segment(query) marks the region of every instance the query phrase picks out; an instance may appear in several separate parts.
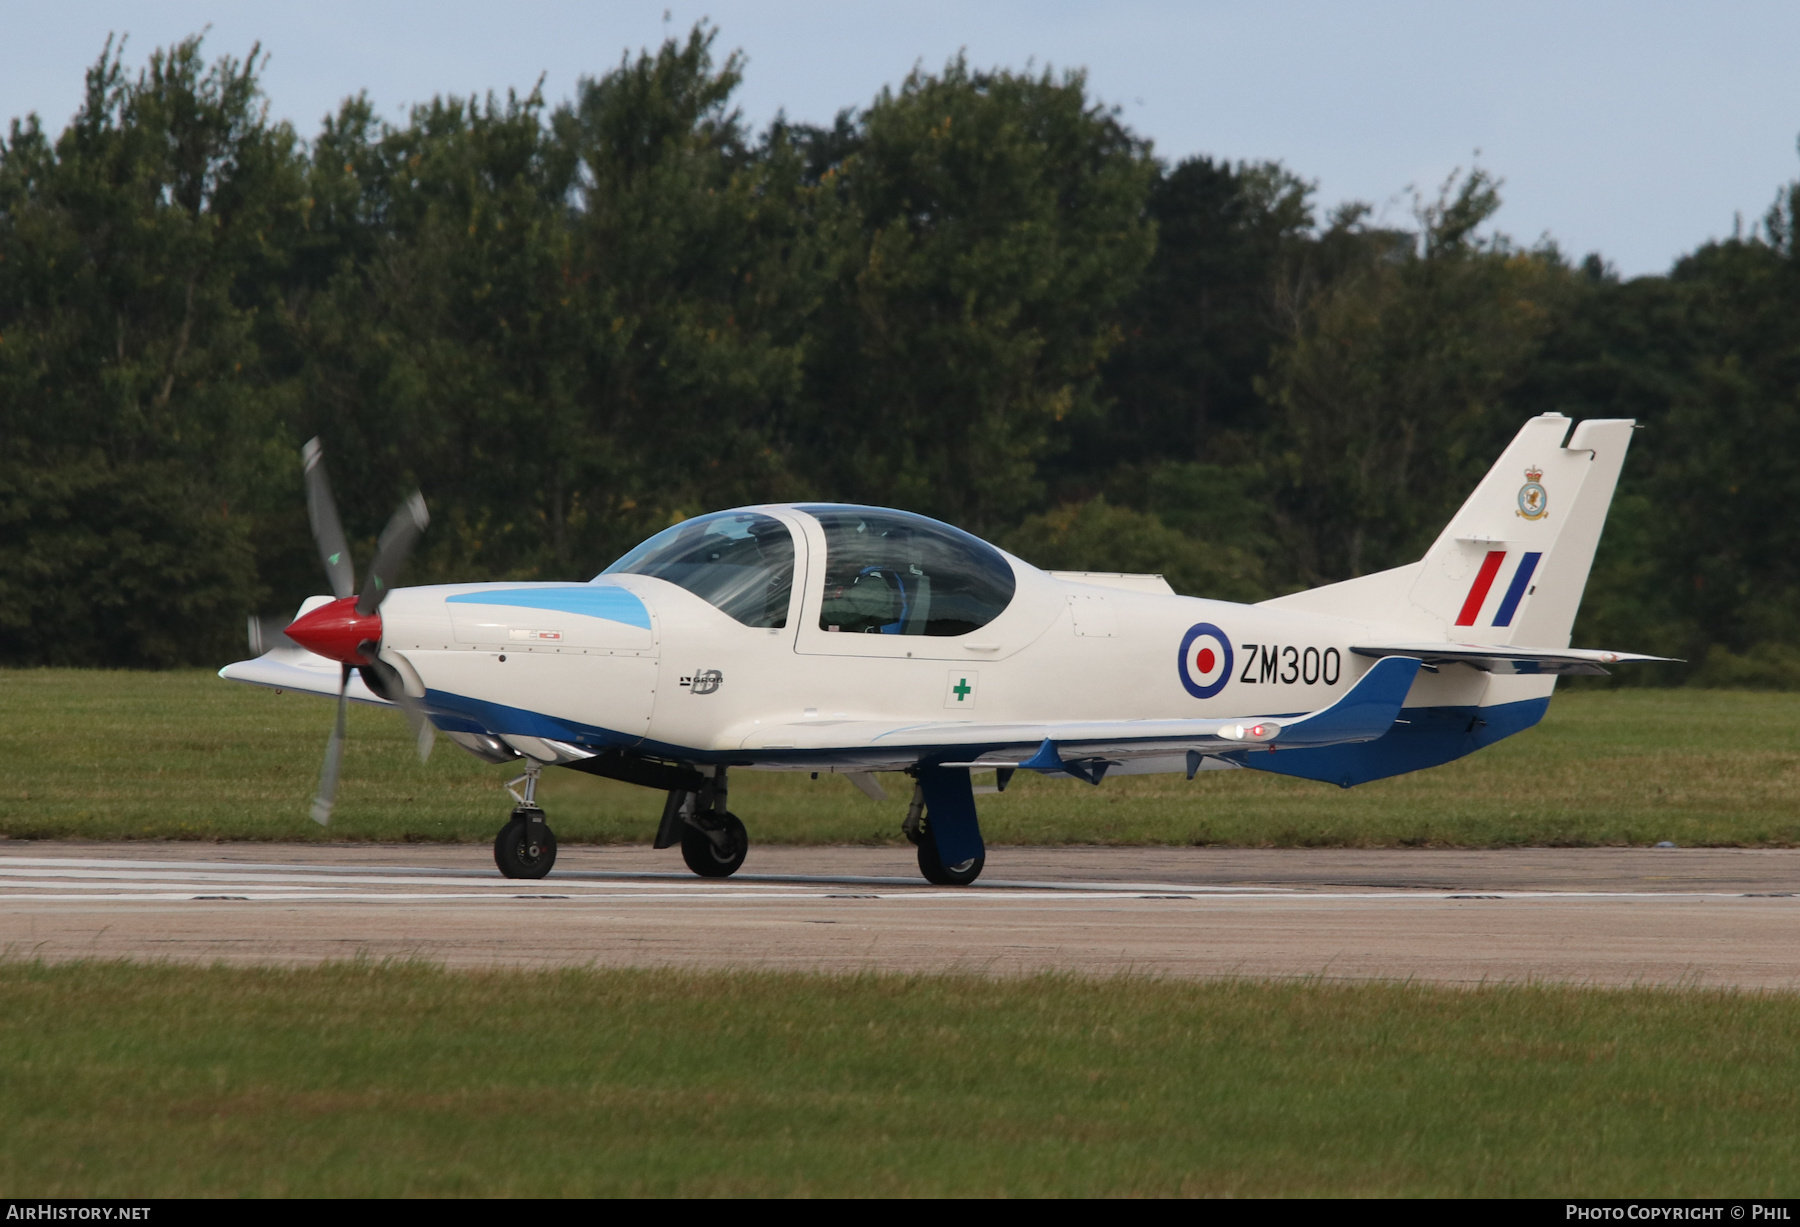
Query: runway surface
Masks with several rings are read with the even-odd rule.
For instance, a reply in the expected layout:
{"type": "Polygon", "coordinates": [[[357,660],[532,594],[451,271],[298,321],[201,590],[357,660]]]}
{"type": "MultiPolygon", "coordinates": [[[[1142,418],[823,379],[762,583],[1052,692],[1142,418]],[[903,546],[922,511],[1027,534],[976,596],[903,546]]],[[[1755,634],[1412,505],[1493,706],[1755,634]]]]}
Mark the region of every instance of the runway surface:
{"type": "Polygon", "coordinates": [[[565,847],[550,878],[530,883],[501,879],[486,847],[466,845],[91,843],[0,841],[0,950],[12,958],[126,957],[207,962],[296,964],[355,957],[418,958],[454,966],[668,966],[907,971],[957,970],[1004,975],[1055,969],[1097,974],[1411,979],[1451,983],[1539,980],[1603,984],[1653,983],[1800,989],[1800,851],[1563,849],[1439,851],[991,848],[984,878],[970,889],[932,888],[919,879],[910,848],[756,847],[740,876],[720,883],[690,876],[673,849],[565,847]]]}

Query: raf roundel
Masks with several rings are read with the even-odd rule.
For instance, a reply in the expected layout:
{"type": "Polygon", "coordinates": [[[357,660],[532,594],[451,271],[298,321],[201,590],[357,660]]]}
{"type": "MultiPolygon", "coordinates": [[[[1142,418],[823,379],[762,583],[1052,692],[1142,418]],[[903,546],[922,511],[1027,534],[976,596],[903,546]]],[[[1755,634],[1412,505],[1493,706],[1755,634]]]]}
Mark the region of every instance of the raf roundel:
{"type": "Polygon", "coordinates": [[[1210,623],[1199,623],[1188,629],[1181,643],[1178,665],[1180,679],[1187,692],[1195,698],[1204,700],[1214,697],[1223,689],[1232,676],[1233,654],[1229,637],[1218,627],[1210,623]]]}

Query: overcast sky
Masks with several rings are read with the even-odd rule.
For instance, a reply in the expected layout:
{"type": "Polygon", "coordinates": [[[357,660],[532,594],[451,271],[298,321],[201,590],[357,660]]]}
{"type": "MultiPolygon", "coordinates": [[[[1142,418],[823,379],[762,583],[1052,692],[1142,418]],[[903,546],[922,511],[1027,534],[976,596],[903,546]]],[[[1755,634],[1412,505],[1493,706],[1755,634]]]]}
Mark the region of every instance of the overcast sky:
{"type": "Polygon", "coordinates": [[[434,93],[526,89],[543,73],[550,99],[569,97],[575,81],[708,16],[720,27],[719,49],[743,48],[749,63],[738,105],[758,127],[781,109],[798,121],[828,121],[840,107],[861,105],[919,64],[933,71],[962,48],[976,67],[1085,66],[1092,90],[1170,160],[1200,153],[1236,159],[1277,159],[1318,184],[1321,205],[1366,199],[1396,222],[1408,217],[1408,188],[1429,191],[1474,157],[1505,181],[1499,228],[1528,243],[1548,234],[1574,256],[1597,250],[1626,275],[1661,272],[1683,251],[1761,219],[1779,185],[1800,177],[1799,2],[1684,4],[1517,0],[1504,4],[1392,2],[973,2],[858,3],[853,0],[479,4],[465,0],[272,3],[0,0],[0,118],[36,111],[58,131],[78,105],[82,75],[111,31],[130,33],[129,62],[209,24],[208,52],[242,54],[258,39],[271,54],[264,80],[274,110],[309,138],[341,98],[362,89],[392,118],[434,93]]]}

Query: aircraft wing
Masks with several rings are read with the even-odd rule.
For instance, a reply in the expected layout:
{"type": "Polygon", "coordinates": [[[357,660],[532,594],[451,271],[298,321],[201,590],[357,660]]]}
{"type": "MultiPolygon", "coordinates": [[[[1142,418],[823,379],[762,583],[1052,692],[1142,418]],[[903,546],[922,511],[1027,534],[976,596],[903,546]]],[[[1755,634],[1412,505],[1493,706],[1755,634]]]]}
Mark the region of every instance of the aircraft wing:
{"type": "MultiPolygon", "coordinates": [[[[339,691],[341,667],[339,663],[297,647],[280,647],[255,658],[229,665],[218,671],[221,678],[283,690],[315,694],[335,699],[339,691]]],[[[358,673],[352,672],[346,695],[351,701],[380,706],[393,706],[388,700],[380,698],[371,691],[358,673]]]]}
{"type": "Polygon", "coordinates": [[[1510,646],[1449,643],[1389,643],[1350,647],[1350,651],[1359,655],[1378,658],[1413,657],[1432,667],[1459,662],[1490,673],[1568,676],[1575,675],[1607,675],[1606,664],[1637,662],[1681,663],[1670,658],[1600,650],[1567,648],[1549,649],[1510,646]]]}
{"type": "Polygon", "coordinates": [[[1398,657],[1379,661],[1336,702],[1318,711],[1279,717],[1253,716],[1223,719],[1000,723],[956,721],[893,725],[870,721],[813,720],[760,728],[743,739],[742,750],[772,752],[770,758],[827,756],[848,762],[887,766],[934,760],[944,766],[1011,767],[1088,777],[1088,765],[1192,753],[1209,757],[1237,750],[1329,745],[1374,740],[1391,729],[1420,666],[1415,658],[1398,657]]]}

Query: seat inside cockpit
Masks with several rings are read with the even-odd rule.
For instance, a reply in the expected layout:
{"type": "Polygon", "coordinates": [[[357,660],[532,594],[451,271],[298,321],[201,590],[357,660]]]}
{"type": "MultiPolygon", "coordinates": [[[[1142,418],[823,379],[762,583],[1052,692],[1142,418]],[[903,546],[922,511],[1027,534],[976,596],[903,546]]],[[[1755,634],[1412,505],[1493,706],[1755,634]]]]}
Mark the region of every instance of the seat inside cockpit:
{"type": "Polygon", "coordinates": [[[950,637],[967,634],[993,621],[1010,604],[1017,586],[1012,567],[998,550],[965,532],[919,515],[894,510],[841,506],[803,506],[821,524],[826,544],[825,576],[819,628],[828,632],[950,637]]]}

